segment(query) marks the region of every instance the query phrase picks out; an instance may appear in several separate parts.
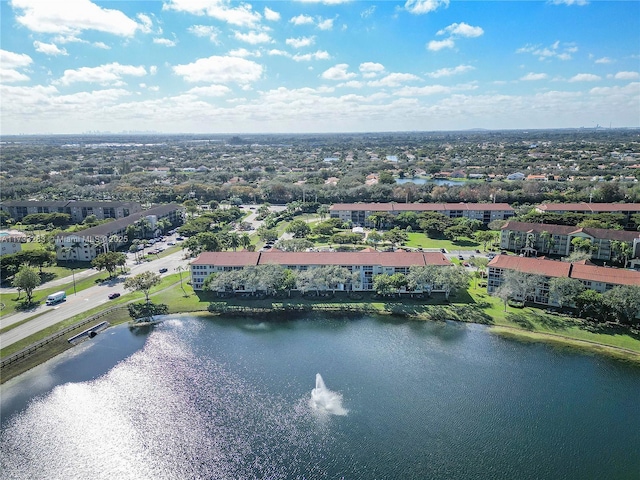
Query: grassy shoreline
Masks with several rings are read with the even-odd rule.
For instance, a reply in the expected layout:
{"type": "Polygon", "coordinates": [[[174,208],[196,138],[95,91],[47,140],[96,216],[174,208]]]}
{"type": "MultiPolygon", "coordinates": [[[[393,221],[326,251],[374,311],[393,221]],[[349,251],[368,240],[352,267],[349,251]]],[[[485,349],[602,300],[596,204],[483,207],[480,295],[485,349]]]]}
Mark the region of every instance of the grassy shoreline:
{"type": "MultiPolygon", "coordinates": [[[[600,355],[640,366],[640,337],[629,332],[604,328],[590,332],[586,324],[573,318],[549,315],[541,310],[532,308],[504,310],[501,303],[478,288],[473,287],[462,293],[450,303],[441,298],[414,299],[373,299],[366,295],[358,299],[339,296],[328,299],[301,298],[289,299],[246,299],[240,298],[220,299],[210,293],[195,292],[186,283],[186,279],[181,283],[177,274],[168,276],[151,296],[156,302],[169,304],[169,314],[196,314],[204,317],[223,314],[249,316],[262,316],[282,312],[348,314],[363,315],[370,314],[396,316],[416,321],[437,321],[450,320],[487,325],[492,334],[524,342],[543,342],[557,347],[568,348],[584,353],[600,355]],[[215,304],[214,313],[208,310],[209,304],[215,304]]],[[[28,357],[3,368],[0,377],[0,384],[73,347],[66,340],[66,335],[39,349],[28,357]]],[[[61,322],[12,346],[2,349],[2,357],[7,356],[50,335],[103,310],[143,299],[142,293],[132,293],[121,297],[118,301],[89,311],[61,322]]],[[[109,317],[108,321],[113,326],[129,321],[128,312],[124,308],[109,317]]],[[[70,336],[92,326],[86,323],[69,334],[70,336]]]]}

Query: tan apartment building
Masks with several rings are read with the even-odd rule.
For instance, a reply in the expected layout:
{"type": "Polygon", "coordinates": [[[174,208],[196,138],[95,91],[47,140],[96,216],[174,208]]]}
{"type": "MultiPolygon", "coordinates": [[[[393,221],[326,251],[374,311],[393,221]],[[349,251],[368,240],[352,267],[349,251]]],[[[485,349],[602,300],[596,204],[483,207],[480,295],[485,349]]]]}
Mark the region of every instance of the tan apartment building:
{"type": "Polygon", "coordinates": [[[194,290],[202,290],[204,281],[210,274],[242,269],[248,266],[252,266],[272,264],[280,265],[293,271],[302,271],[328,265],[342,266],[352,273],[357,272],[359,280],[351,286],[354,291],[373,291],[373,279],[376,275],[402,273],[407,274],[411,266],[424,266],[428,265],[445,266],[452,266],[451,262],[442,253],[412,252],[399,251],[395,252],[378,252],[372,251],[350,252],[283,252],[278,250],[266,252],[251,252],[247,251],[231,252],[202,252],[191,264],[191,280],[194,290]]]}
{"type": "Polygon", "coordinates": [[[640,232],[593,228],[585,228],[572,226],[509,221],[501,228],[500,243],[500,248],[531,256],[542,255],[550,255],[567,256],[574,250],[571,241],[575,238],[588,239],[596,249],[591,257],[596,260],[610,261],[613,253],[611,247],[611,241],[626,242],[632,246],[632,254],[630,259],[640,256],[640,232]]]}
{"type": "Polygon", "coordinates": [[[413,212],[417,213],[430,212],[440,213],[450,218],[465,218],[477,220],[487,224],[494,220],[504,220],[514,216],[515,212],[509,204],[505,203],[395,203],[353,203],[333,204],[330,208],[330,217],[338,218],[345,222],[350,221],[355,225],[373,227],[373,223],[368,220],[369,216],[377,212],[382,212],[397,215],[403,212],[413,212]]]}

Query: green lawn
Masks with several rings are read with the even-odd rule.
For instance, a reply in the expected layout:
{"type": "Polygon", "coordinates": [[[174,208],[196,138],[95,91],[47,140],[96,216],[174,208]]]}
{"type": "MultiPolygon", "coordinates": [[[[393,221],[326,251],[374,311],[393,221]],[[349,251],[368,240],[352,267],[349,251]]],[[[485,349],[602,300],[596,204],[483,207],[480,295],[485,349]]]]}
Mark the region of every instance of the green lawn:
{"type": "Polygon", "coordinates": [[[433,239],[422,233],[412,232],[408,234],[408,242],[405,243],[405,246],[416,248],[439,249],[443,248],[450,252],[454,252],[458,250],[473,250],[481,248],[481,244],[472,239],[465,239],[455,242],[444,239],[433,239]]]}

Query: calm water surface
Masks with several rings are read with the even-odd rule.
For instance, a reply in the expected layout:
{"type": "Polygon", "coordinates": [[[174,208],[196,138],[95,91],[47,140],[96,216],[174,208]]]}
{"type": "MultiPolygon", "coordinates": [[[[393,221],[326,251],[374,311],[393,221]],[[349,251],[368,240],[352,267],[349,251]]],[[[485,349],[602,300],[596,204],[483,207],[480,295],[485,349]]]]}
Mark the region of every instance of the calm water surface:
{"type": "Polygon", "coordinates": [[[482,326],[448,323],[397,322],[375,318],[262,322],[246,319],[204,319],[172,316],[150,333],[134,335],[125,327],[116,327],[2,387],[2,431],[0,435],[0,477],[8,479],[238,479],[243,478],[305,479],[640,479],[640,369],[598,358],[556,350],[543,345],[517,343],[492,336],[482,326]],[[327,388],[311,394],[319,372],[327,388]]]}

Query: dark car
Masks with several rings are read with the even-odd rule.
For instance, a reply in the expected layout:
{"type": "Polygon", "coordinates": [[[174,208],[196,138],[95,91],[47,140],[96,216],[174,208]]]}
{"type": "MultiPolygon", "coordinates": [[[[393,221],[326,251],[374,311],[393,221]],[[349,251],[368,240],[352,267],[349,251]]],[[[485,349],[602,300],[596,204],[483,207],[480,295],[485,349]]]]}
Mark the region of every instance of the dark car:
{"type": "Polygon", "coordinates": [[[108,297],[109,299],[113,299],[117,298],[122,294],[115,292],[108,295],[108,297]]]}
{"type": "Polygon", "coordinates": [[[165,273],[169,270],[166,268],[161,268],[159,271],[160,274],[165,273]]]}

